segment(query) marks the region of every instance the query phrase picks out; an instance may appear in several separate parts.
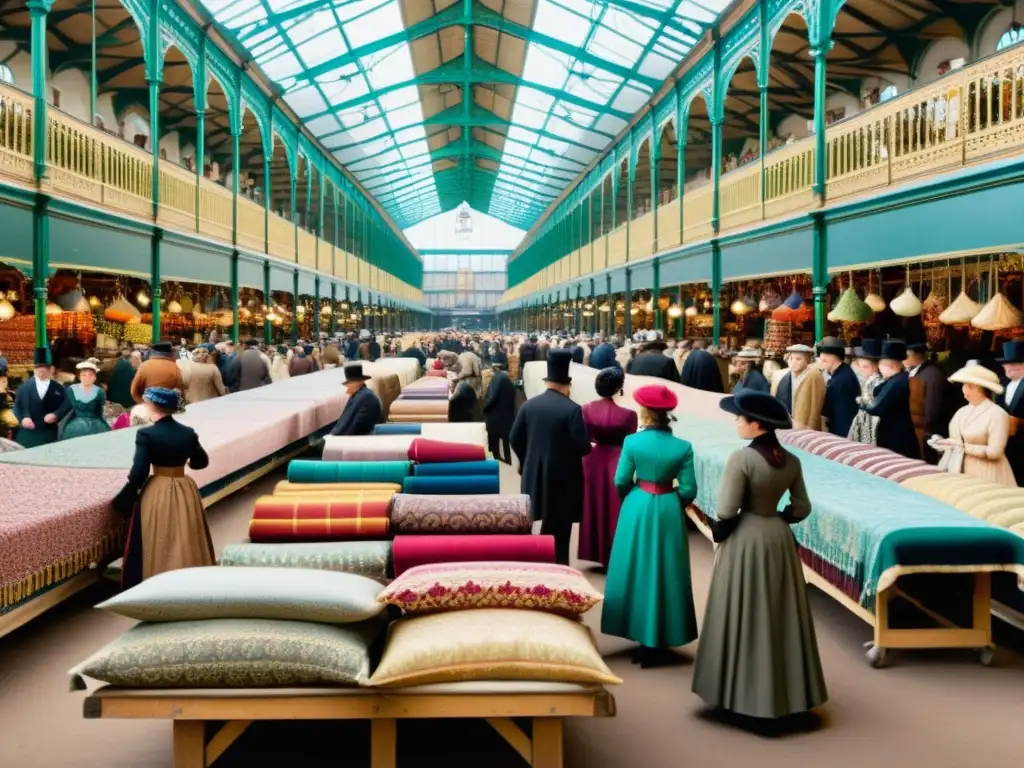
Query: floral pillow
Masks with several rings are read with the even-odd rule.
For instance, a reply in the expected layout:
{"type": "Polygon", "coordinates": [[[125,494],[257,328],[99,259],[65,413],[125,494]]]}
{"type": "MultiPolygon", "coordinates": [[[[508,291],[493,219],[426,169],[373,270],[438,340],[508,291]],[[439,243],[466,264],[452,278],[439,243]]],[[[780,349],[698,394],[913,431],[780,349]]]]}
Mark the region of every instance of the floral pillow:
{"type": "Polygon", "coordinates": [[[544,564],[508,562],[466,562],[420,565],[405,571],[381,592],[377,599],[382,602],[399,607],[407,614],[422,614],[469,609],[490,608],[513,608],[542,611],[572,617],[579,616],[597,605],[603,598],[579,571],[567,566],[544,564]]]}

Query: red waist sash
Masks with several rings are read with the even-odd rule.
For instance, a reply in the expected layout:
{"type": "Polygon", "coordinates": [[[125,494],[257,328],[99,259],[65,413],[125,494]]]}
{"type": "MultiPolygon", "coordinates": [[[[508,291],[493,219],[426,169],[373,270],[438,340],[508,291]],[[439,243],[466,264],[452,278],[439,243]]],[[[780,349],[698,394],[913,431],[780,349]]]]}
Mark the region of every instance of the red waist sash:
{"type": "Polygon", "coordinates": [[[671,482],[665,483],[657,483],[640,480],[636,483],[640,489],[652,495],[663,495],[673,493],[675,489],[671,482]]]}

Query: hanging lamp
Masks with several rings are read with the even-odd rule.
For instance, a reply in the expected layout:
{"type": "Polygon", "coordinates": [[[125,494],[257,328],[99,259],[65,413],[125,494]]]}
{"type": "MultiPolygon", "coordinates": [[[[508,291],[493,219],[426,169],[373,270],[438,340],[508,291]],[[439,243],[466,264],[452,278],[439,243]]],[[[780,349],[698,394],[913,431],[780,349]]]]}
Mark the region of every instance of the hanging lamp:
{"type": "Polygon", "coordinates": [[[939,316],[939,321],[946,325],[961,325],[970,323],[981,310],[981,305],[971,299],[967,292],[966,259],[963,258],[961,268],[961,291],[957,297],[939,316]]]}
{"type": "Polygon", "coordinates": [[[910,275],[910,266],[906,266],[906,286],[903,292],[895,299],[890,303],[890,307],[895,314],[902,317],[914,317],[920,315],[922,311],[923,305],[914,292],[911,284],[910,275]]]}

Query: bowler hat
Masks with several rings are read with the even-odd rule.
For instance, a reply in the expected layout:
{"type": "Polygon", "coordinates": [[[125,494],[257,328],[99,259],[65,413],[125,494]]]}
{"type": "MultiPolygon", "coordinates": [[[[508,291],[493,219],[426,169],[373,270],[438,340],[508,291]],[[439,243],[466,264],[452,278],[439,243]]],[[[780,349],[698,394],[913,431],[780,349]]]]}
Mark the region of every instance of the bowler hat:
{"type": "Polygon", "coordinates": [[[880,359],[888,359],[902,362],[906,359],[907,347],[903,341],[895,340],[887,340],[882,343],[880,359]]]}
{"type": "Polygon", "coordinates": [[[929,350],[929,345],[925,342],[917,342],[913,343],[907,344],[907,351],[910,352],[927,353],[929,350]]]}
{"type": "Polygon", "coordinates": [[[664,385],[655,384],[638,388],[633,394],[634,400],[640,405],[651,410],[659,410],[670,411],[675,409],[678,404],[678,398],[674,392],[664,385]]]}
{"type": "Polygon", "coordinates": [[[792,427],[792,421],[784,405],[776,398],[769,394],[761,392],[748,390],[722,399],[719,404],[721,409],[736,416],[741,416],[748,420],[757,422],[765,429],[788,429],[792,427]]]}
{"type": "Polygon", "coordinates": [[[364,376],[362,363],[355,363],[349,363],[344,366],[345,382],[358,381],[365,381],[373,378],[365,374],[364,376]]]}
{"type": "Polygon", "coordinates": [[[570,351],[561,349],[551,349],[547,356],[547,375],[543,381],[560,384],[570,384],[572,380],[569,375],[570,365],[572,362],[572,354],[570,351]]]}
{"type": "Polygon", "coordinates": [[[854,357],[872,360],[879,360],[881,356],[883,345],[880,339],[869,339],[862,340],[862,344],[854,349],[854,357]]]}
{"type": "Polygon", "coordinates": [[[1003,356],[996,360],[1000,363],[1024,363],[1024,341],[1012,341],[1003,343],[1003,356]]]}
{"type": "Polygon", "coordinates": [[[34,367],[48,367],[52,365],[52,358],[50,350],[48,347],[38,347],[34,349],[33,364],[34,362],[34,367]]]}
{"type": "Polygon", "coordinates": [[[816,344],[816,350],[818,354],[831,354],[844,359],[846,351],[845,344],[839,339],[835,337],[825,337],[816,344]]]}

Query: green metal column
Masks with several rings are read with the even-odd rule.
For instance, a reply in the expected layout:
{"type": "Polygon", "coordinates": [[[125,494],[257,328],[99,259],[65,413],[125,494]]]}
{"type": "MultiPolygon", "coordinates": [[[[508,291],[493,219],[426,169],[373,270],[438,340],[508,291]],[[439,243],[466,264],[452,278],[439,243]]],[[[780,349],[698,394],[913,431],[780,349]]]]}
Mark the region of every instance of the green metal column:
{"type": "Polygon", "coordinates": [[[35,348],[48,348],[46,318],[47,291],[49,271],[49,218],[48,213],[49,197],[41,193],[36,193],[33,209],[33,296],[35,327],[35,348]]]}
{"type": "Polygon", "coordinates": [[[97,109],[98,79],[97,64],[97,36],[96,13],[96,0],[91,0],[90,7],[90,22],[91,26],[90,39],[91,46],[90,51],[90,83],[89,118],[88,122],[90,126],[95,126],[96,113],[97,109]]]}
{"type": "Polygon", "coordinates": [[[660,180],[661,143],[656,124],[653,118],[653,106],[651,113],[651,142],[649,155],[650,161],[651,202],[652,224],[652,253],[657,253],[659,249],[658,213],[658,199],[660,180]]]}
{"type": "Polygon", "coordinates": [[[292,173],[289,180],[290,184],[290,213],[289,220],[293,226],[294,261],[298,262],[299,256],[298,251],[299,247],[298,228],[297,195],[297,169],[299,158],[297,154],[295,159],[296,171],[292,173]]]}
{"type": "Polygon", "coordinates": [[[299,300],[299,271],[296,269],[292,271],[293,277],[292,285],[293,289],[293,308],[292,317],[291,340],[293,345],[297,344],[299,328],[298,312],[299,300]]]}
{"type": "Polygon", "coordinates": [[[239,177],[240,163],[240,132],[232,130],[231,134],[232,148],[232,194],[233,198],[232,215],[232,241],[236,246],[238,242],[238,222],[240,181],[239,177]]]}
{"type": "Polygon", "coordinates": [[[720,183],[723,167],[724,89],[728,84],[722,82],[721,61],[721,42],[717,25],[713,31],[713,68],[712,103],[709,107],[709,112],[712,135],[712,168],[713,192],[712,232],[716,234],[720,231],[720,183]]]}
{"type": "MultiPolygon", "coordinates": [[[[47,137],[47,58],[46,33],[47,15],[52,5],[51,0],[30,0],[27,4],[31,18],[31,60],[34,104],[33,111],[33,163],[37,185],[46,177],[47,161],[46,141],[47,137]]],[[[48,348],[46,320],[47,287],[49,272],[49,221],[48,212],[49,198],[41,193],[37,193],[33,208],[33,239],[32,250],[33,272],[33,295],[35,326],[35,348],[48,348]]]]}
{"type": "Polygon", "coordinates": [[[826,58],[832,44],[830,39],[819,47],[812,48],[811,53],[814,59],[815,69],[814,99],[815,157],[813,191],[815,199],[823,205],[826,200],[827,143],[825,115],[826,110],[827,82],[826,58]]]}
{"type": "Polygon", "coordinates": [[[265,210],[264,233],[264,252],[269,254],[269,242],[270,218],[272,210],[271,177],[271,161],[269,157],[265,156],[263,161],[264,179],[264,206],[265,210]]]}
{"type": "MultiPolygon", "coordinates": [[[[831,32],[834,21],[834,14],[830,3],[821,3],[819,8],[815,11],[818,15],[815,33],[812,38],[810,51],[815,63],[815,74],[814,93],[815,158],[813,191],[815,199],[823,206],[827,198],[827,186],[828,150],[825,119],[827,88],[827,77],[826,58],[832,47],[831,32]]],[[[813,264],[812,287],[815,311],[815,324],[816,338],[820,339],[824,334],[826,317],[825,304],[828,283],[827,226],[821,211],[812,213],[813,227],[813,264]]]]}
{"type": "Polygon", "coordinates": [[[240,256],[237,247],[232,252],[231,260],[230,283],[232,310],[232,340],[236,343],[240,343],[240,313],[239,260],[240,256]]]}
{"type": "Polygon", "coordinates": [[[161,245],[164,235],[164,229],[155,226],[151,238],[150,281],[152,320],[152,333],[151,339],[154,344],[161,339],[162,286],[161,255],[161,245]]]}
{"type": "Polygon", "coordinates": [[[687,140],[688,109],[684,110],[681,80],[677,81],[674,93],[676,110],[675,117],[677,159],[676,168],[677,189],[679,213],[679,243],[683,244],[684,224],[684,200],[685,170],[685,152],[687,140]]]}
{"type": "Polygon", "coordinates": [[[770,48],[771,42],[768,26],[769,21],[768,12],[768,0],[758,0],[758,6],[760,26],[760,38],[759,43],[761,54],[757,67],[757,79],[760,94],[759,109],[760,120],[759,125],[761,212],[763,218],[765,209],[766,183],[766,156],[768,149],[769,122],[770,122],[768,95],[768,74],[770,67],[770,48]]]}
{"type": "Polygon", "coordinates": [[[633,153],[633,135],[630,131],[629,140],[629,154],[627,160],[627,193],[625,247],[625,261],[628,263],[630,259],[631,242],[630,244],[631,225],[633,217],[633,194],[634,178],[636,170],[635,165],[635,159],[633,153]]]}
{"type": "MultiPolygon", "coordinates": [[[[263,286],[264,302],[268,312],[272,310],[273,304],[270,283],[270,265],[268,261],[264,261],[263,266],[263,286]]],[[[267,345],[272,344],[272,323],[264,320],[264,340],[267,345]]]]}
{"type": "Polygon", "coordinates": [[[677,304],[682,311],[679,317],[676,321],[676,339],[681,340],[685,337],[686,329],[686,317],[685,313],[683,289],[682,285],[679,285],[677,292],[677,304]]]}
{"type": "Polygon", "coordinates": [[[713,343],[716,347],[720,344],[721,330],[721,306],[720,295],[722,282],[721,267],[721,256],[719,243],[717,238],[711,240],[712,254],[712,283],[711,287],[712,291],[713,311],[713,343]]]}
{"type": "MultiPolygon", "coordinates": [[[[194,77],[195,81],[193,91],[196,116],[196,141],[195,174],[196,178],[195,199],[195,229],[197,233],[200,229],[201,181],[204,175],[205,161],[205,113],[207,105],[207,96],[206,51],[208,36],[203,34],[200,39],[200,44],[197,68],[194,77]]],[[[237,176],[237,164],[234,172],[237,176]]],[[[237,225],[233,228],[237,232],[237,225]]]]}
{"type": "Polygon", "coordinates": [[[318,274],[314,281],[314,340],[318,341],[320,337],[321,327],[321,307],[320,278],[318,274]]]}
{"type": "Polygon", "coordinates": [[[815,320],[815,339],[820,340],[825,335],[827,290],[829,282],[827,250],[827,224],[821,211],[812,212],[813,232],[812,292],[814,304],[815,320]]]}
{"type": "Polygon", "coordinates": [[[632,290],[631,269],[627,267],[625,272],[624,332],[627,338],[632,336],[632,317],[631,313],[632,297],[632,290]]]}
{"type": "Polygon", "coordinates": [[[664,331],[664,323],[662,311],[658,305],[661,290],[660,279],[660,264],[658,259],[655,259],[652,264],[653,274],[652,301],[654,309],[654,318],[655,328],[659,331],[664,331]]]}
{"type": "Polygon", "coordinates": [[[331,309],[329,329],[330,334],[333,338],[337,331],[337,286],[336,282],[332,281],[331,286],[331,294],[330,298],[331,304],[331,309]]]}

